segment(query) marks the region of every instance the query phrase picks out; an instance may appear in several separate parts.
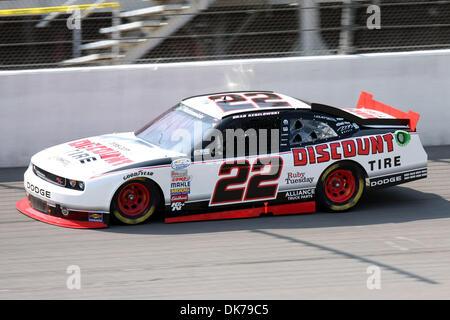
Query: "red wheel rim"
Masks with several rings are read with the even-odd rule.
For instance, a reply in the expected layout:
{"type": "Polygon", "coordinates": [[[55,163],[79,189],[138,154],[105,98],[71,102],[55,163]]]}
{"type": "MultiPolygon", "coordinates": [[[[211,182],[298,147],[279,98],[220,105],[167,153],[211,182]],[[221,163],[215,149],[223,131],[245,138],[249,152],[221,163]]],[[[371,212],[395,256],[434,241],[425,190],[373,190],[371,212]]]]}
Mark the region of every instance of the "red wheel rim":
{"type": "Polygon", "coordinates": [[[140,214],[144,212],[147,208],[149,204],[150,200],[150,194],[147,188],[143,184],[139,183],[130,183],[120,191],[118,198],[118,202],[119,208],[123,213],[129,216],[135,216],[140,214]]]}
{"type": "Polygon", "coordinates": [[[325,192],[328,198],[332,201],[338,203],[342,203],[348,201],[353,195],[355,191],[356,187],[356,181],[351,171],[341,169],[333,172],[328,176],[325,182],[325,192]]]}

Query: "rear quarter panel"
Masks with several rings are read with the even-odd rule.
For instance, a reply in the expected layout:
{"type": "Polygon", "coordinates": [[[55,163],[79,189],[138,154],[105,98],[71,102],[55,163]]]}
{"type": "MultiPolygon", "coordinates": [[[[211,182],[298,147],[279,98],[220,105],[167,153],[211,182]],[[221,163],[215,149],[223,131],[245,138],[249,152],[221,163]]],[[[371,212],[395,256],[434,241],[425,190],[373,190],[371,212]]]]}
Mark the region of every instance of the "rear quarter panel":
{"type": "Polygon", "coordinates": [[[352,161],[358,163],[364,170],[369,180],[375,178],[418,169],[426,168],[427,164],[427,155],[422,145],[418,134],[414,132],[409,134],[411,138],[408,143],[404,144],[397,142],[394,132],[374,135],[366,135],[348,138],[326,143],[292,149],[293,160],[292,169],[299,171],[305,171],[306,174],[314,178],[310,186],[315,186],[321,175],[328,167],[337,162],[342,161],[352,161]]]}

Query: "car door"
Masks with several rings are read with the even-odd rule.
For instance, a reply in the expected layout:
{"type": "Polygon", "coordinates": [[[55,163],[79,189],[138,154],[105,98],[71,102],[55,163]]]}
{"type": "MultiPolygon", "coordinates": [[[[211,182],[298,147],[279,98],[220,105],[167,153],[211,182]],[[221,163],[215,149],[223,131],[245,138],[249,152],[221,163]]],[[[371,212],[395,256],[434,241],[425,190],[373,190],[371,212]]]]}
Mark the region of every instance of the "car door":
{"type": "Polygon", "coordinates": [[[279,128],[280,122],[279,111],[271,115],[259,113],[242,114],[223,121],[220,127],[223,138],[223,159],[214,164],[216,169],[215,176],[209,177],[215,181],[209,204],[210,207],[252,203],[260,201],[266,201],[276,198],[281,174],[283,167],[283,160],[279,154],[279,128]]]}

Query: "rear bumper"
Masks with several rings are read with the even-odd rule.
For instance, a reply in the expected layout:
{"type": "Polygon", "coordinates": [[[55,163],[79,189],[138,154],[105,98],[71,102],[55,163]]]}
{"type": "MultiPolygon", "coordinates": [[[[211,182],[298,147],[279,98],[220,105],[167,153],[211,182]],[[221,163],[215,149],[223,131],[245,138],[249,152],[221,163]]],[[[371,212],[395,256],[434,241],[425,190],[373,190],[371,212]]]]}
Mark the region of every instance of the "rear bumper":
{"type": "Polygon", "coordinates": [[[67,219],[61,212],[60,207],[56,206],[54,207],[50,206],[41,200],[28,196],[28,198],[21,199],[16,204],[16,208],[22,213],[34,219],[54,225],[70,228],[82,229],[97,228],[106,228],[109,224],[109,214],[101,214],[85,212],[69,212],[67,215],[67,219]],[[32,206],[32,202],[35,204],[32,206]]]}
{"type": "Polygon", "coordinates": [[[374,189],[387,187],[401,184],[413,181],[415,180],[427,178],[427,166],[422,168],[418,168],[414,170],[411,170],[388,175],[373,177],[369,179],[369,185],[371,189],[374,189]]]}

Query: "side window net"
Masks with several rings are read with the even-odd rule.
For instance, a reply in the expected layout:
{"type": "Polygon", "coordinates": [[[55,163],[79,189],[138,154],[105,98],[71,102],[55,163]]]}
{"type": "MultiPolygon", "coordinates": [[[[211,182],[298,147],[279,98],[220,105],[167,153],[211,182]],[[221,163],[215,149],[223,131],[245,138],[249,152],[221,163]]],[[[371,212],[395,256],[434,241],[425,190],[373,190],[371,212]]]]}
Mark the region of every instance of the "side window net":
{"type": "Polygon", "coordinates": [[[297,119],[291,122],[290,131],[290,145],[297,145],[307,143],[312,143],[316,141],[324,140],[338,136],[336,132],[327,124],[321,121],[316,120],[304,119],[297,119]]]}

